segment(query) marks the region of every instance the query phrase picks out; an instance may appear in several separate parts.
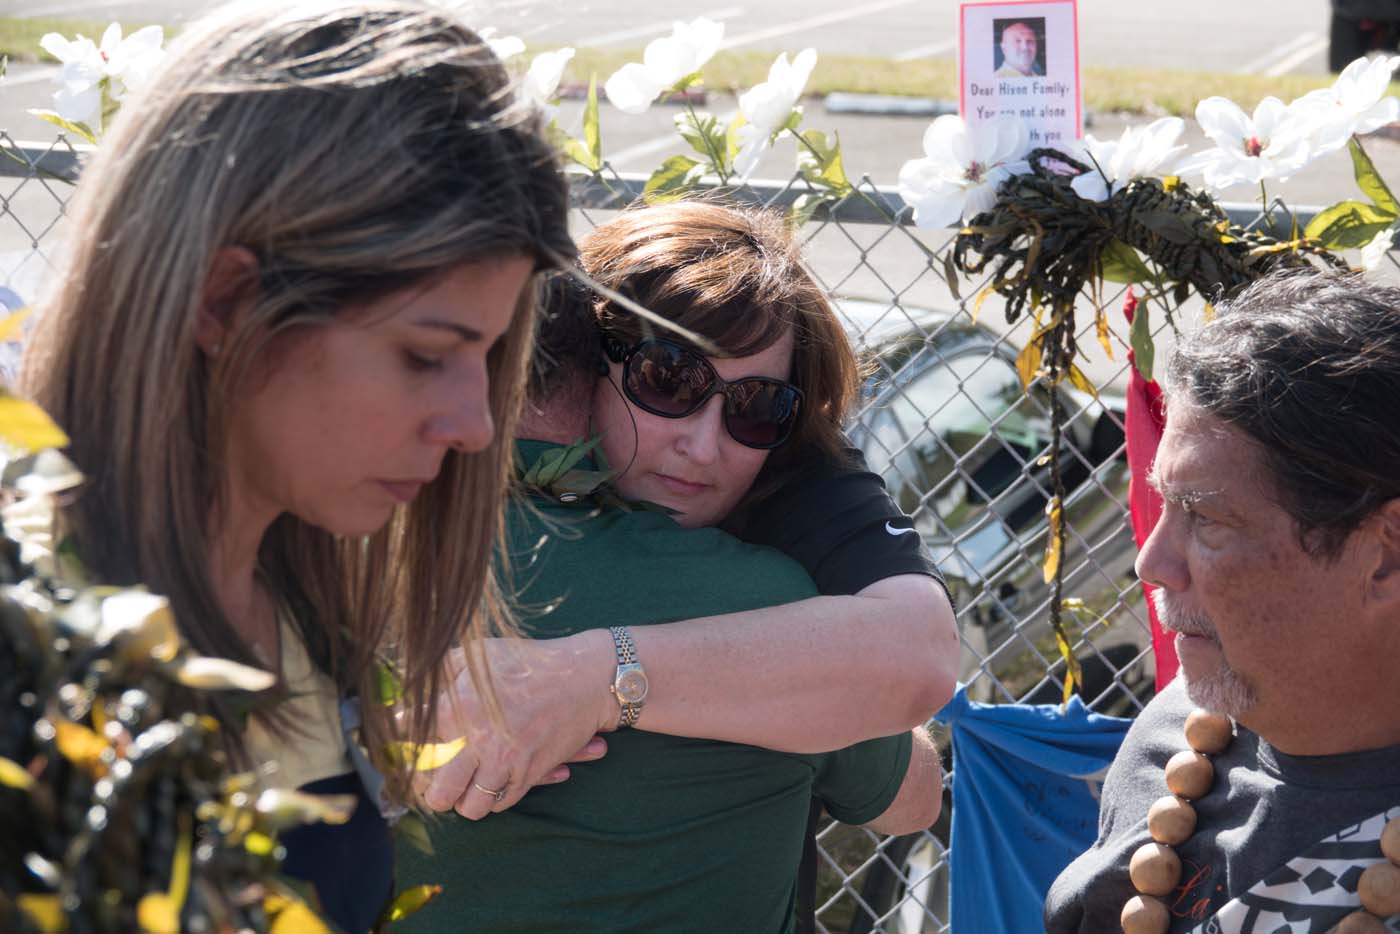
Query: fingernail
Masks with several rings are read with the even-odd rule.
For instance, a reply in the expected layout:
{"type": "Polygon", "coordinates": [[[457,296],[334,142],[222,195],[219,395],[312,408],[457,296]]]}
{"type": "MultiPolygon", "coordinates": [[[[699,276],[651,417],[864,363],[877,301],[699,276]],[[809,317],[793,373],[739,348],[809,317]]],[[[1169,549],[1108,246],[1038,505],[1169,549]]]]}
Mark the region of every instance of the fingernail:
{"type": "Polygon", "coordinates": [[[596,755],[603,755],[606,751],[607,746],[605,740],[601,737],[596,736],[586,744],[586,750],[589,754],[596,755]]]}

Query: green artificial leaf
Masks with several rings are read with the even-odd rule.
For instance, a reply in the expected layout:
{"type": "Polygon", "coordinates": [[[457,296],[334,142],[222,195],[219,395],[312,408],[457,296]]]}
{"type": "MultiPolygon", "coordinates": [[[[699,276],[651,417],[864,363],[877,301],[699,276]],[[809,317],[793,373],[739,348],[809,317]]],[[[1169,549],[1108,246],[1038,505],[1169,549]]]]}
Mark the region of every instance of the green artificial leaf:
{"type": "Polygon", "coordinates": [[[838,137],[834,132],[830,139],[821,130],[810,130],[800,135],[805,144],[797,147],[797,167],[803,178],[812,184],[842,195],[853,189],[845,171],[838,137]]]}
{"type": "Polygon", "coordinates": [[[392,707],[399,703],[403,697],[403,689],[401,680],[392,666],[384,662],[380,662],[375,666],[376,682],[379,700],[383,706],[392,707]]]}
{"type": "Polygon", "coordinates": [[[727,160],[731,165],[741,146],[738,132],[748,121],[741,111],[736,113],[726,130],[726,152],[727,160]]]}
{"type": "Polygon", "coordinates": [[[1152,280],[1152,273],[1139,256],[1138,252],[1132,247],[1118,239],[1110,239],[1105,245],[1100,255],[1102,279],[1123,284],[1132,284],[1146,282],[1152,280]]]}
{"type": "Polygon", "coordinates": [[[644,186],[643,197],[648,204],[658,204],[677,199],[685,194],[703,174],[703,165],[690,157],[682,155],[677,155],[669,158],[650,176],[644,186]]]}
{"type": "Polygon", "coordinates": [[[1322,246],[1329,249],[1357,249],[1366,245],[1380,232],[1395,222],[1398,216],[1371,203],[1351,200],[1340,202],[1321,211],[1309,223],[1304,231],[1304,237],[1316,241],[1322,246]]]}
{"type": "Polygon", "coordinates": [[[401,816],[394,828],[395,834],[407,842],[420,852],[428,856],[435,856],[435,850],[425,821],[416,813],[409,811],[401,816]]]}
{"type": "Polygon", "coordinates": [[[710,114],[687,111],[675,115],[674,121],[677,131],[703,159],[713,165],[716,173],[721,173],[730,160],[726,157],[728,148],[725,129],[721,127],[717,118],[710,114]]]}
{"type": "Polygon", "coordinates": [[[784,122],[774,133],[772,138],[775,139],[784,131],[789,131],[796,135],[803,119],[803,111],[801,107],[794,107],[784,122]]]}
{"type": "Polygon", "coordinates": [[[615,471],[577,470],[570,470],[549,486],[548,491],[557,498],[564,494],[571,494],[580,498],[591,495],[617,477],[615,471]]]}
{"type": "Polygon", "coordinates": [[[90,144],[96,145],[97,141],[94,133],[86,124],[69,121],[53,111],[41,109],[29,109],[27,113],[77,135],[90,144]]]}
{"type": "Polygon", "coordinates": [[[1353,164],[1355,179],[1361,191],[1368,196],[1377,207],[1393,216],[1400,214],[1400,205],[1382,178],[1357,138],[1353,135],[1348,142],[1353,164]]]}
{"type": "Polygon", "coordinates": [[[583,115],[583,139],[565,138],[560,145],[561,150],[567,157],[587,170],[595,173],[600,171],[602,164],[596,74],[590,77],[589,93],[583,115]]]}
{"type": "Polygon", "coordinates": [[[594,72],[590,77],[589,89],[583,116],[583,138],[587,151],[595,165],[594,171],[601,167],[602,157],[598,94],[597,93],[597,76],[594,72]]]}
{"type": "Polygon", "coordinates": [[[807,224],[821,207],[832,200],[830,194],[823,192],[806,192],[796,197],[788,213],[788,220],[791,227],[797,229],[807,224]]]}
{"type": "Polygon", "coordinates": [[[1136,367],[1146,381],[1153,381],[1154,344],[1151,332],[1146,299],[1138,304],[1131,323],[1129,337],[1136,367]]]}

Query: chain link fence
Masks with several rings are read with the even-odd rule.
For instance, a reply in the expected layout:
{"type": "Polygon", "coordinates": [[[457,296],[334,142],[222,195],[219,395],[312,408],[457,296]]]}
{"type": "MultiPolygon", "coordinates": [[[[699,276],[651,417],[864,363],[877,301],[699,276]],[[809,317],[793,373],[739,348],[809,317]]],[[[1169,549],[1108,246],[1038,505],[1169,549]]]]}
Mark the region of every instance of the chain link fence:
{"type": "MultiPolygon", "coordinates": [[[[1042,575],[1048,529],[1050,414],[1049,392],[1038,380],[1024,388],[1014,362],[1030,335],[1028,322],[1008,327],[996,295],[978,301],[989,282],[951,282],[945,262],[954,231],[916,230],[898,194],[865,178],[842,201],[819,208],[799,229],[810,268],[833,297],[853,339],[871,362],[871,376],[851,436],[908,514],[949,579],[962,638],[961,678],[974,699],[993,702],[1059,702],[1065,669],[1048,623],[1051,592],[1042,575]]],[[[1095,391],[1065,390],[1068,419],[1061,456],[1066,487],[1065,622],[1084,672],[1083,699],[1095,710],[1131,717],[1152,693],[1150,624],[1132,568],[1135,550],[1128,514],[1128,476],[1124,444],[1124,394],[1129,376],[1127,324],[1121,290],[1101,296],[1111,326],[1101,338],[1091,322],[1079,338],[1081,365],[1095,391]]],[[[822,932],[908,934],[947,931],[947,826],[955,802],[946,802],[938,826],[900,839],[826,822],[820,829],[816,929],[822,932]]],[[[45,144],[18,143],[0,130],[0,303],[15,307],[39,294],[53,274],[65,227],[65,208],[84,148],[60,138],[45,144]]],[[[574,178],[574,229],[577,237],[639,198],[646,179],[604,169],[574,178]]],[[[813,190],[800,174],[785,182],[748,184],[728,196],[792,213],[813,190]]],[[[1255,208],[1229,212],[1243,226],[1267,221],[1255,208]]],[[[1155,321],[1159,360],[1170,343],[1171,326],[1155,321]]],[[[9,346],[0,369],[13,368],[18,348],[9,346]]]]}

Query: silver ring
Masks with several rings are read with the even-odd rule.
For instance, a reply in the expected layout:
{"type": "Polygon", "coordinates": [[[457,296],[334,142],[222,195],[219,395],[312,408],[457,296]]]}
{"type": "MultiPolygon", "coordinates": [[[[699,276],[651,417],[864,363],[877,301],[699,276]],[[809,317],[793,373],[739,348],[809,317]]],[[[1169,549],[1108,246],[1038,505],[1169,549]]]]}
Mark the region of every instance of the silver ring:
{"type": "Polygon", "coordinates": [[[506,789],[494,790],[485,787],[478,783],[473,782],[473,787],[491,797],[498,803],[503,800],[506,794],[506,789]]]}

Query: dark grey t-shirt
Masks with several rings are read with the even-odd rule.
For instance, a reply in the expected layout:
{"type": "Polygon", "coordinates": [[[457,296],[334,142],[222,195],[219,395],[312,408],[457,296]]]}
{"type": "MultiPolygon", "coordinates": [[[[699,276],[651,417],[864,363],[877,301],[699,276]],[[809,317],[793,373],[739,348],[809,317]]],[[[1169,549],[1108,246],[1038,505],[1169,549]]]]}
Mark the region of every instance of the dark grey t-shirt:
{"type": "MultiPolygon", "coordinates": [[[[1165,899],[1173,914],[1172,932],[1187,932],[1268,877],[1268,888],[1245,896],[1212,931],[1325,931],[1358,906],[1354,882],[1364,867],[1381,859],[1377,838],[1384,820],[1400,815],[1400,746],[1339,756],[1301,757],[1285,755],[1241,727],[1230,747],[1214,759],[1217,783],[1197,804],[1198,826],[1192,837],[1177,849],[1183,864],[1181,887],[1165,899]]],[[[1167,793],[1164,776],[1165,761],[1186,747],[1182,724],[1192,708],[1179,679],[1143,709],[1105,780],[1097,841],[1059,876],[1048,893],[1045,911],[1047,932],[1118,932],[1121,907],[1135,893],[1126,871],[1132,853],[1149,839],[1145,819],[1151,803],[1167,793]]]]}

